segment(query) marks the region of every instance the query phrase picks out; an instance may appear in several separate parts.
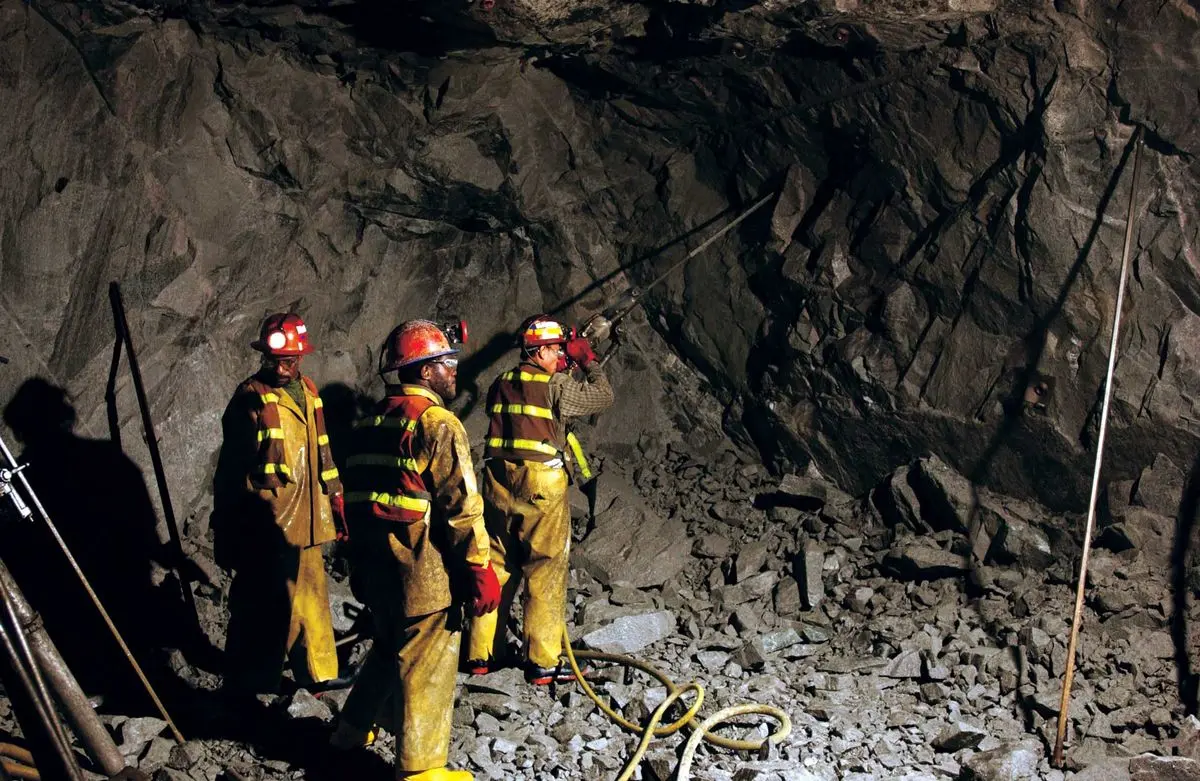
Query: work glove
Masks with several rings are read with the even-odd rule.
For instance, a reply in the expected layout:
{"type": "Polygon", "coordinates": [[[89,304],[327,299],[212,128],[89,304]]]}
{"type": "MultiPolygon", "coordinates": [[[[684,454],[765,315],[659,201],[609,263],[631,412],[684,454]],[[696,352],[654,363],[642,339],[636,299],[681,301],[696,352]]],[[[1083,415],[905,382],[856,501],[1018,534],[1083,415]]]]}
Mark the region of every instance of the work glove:
{"type": "Polygon", "coordinates": [[[566,344],[566,352],[570,359],[582,368],[585,368],[596,359],[596,355],[587,339],[580,337],[569,340],[566,344]]]}
{"type": "Polygon", "coordinates": [[[489,563],[485,565],[470,564],[469,569],[472,579],[472,600],[469,611],[473,617],[478,617],[494,611],[499,607],[501,588],[495,572],[489,563]]]}
{"type": "Polygon", "coordinates": [[[348,541],[350,538],[349,530],[346,522],[345,515],[344,496],[340,493],[336,493],[329,496],[331,511],[337,534],[336,539],[340,542],[348,541]]]}

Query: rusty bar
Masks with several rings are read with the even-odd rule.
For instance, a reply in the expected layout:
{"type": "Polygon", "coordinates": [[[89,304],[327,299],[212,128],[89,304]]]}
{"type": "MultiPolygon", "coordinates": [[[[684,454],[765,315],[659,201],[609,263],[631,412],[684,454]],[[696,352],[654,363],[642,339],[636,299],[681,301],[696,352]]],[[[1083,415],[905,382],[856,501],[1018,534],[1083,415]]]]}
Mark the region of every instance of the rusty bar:
{"type": "Polygon", "coordinates": [[[0,561],[0,591],[18,627],[28,638],[33,657],[66,715],[74,732],[95,762],[108,774],[114,774],[125,768],[125,761],[35,613],[13,579],[7,567],[0,561]]]}

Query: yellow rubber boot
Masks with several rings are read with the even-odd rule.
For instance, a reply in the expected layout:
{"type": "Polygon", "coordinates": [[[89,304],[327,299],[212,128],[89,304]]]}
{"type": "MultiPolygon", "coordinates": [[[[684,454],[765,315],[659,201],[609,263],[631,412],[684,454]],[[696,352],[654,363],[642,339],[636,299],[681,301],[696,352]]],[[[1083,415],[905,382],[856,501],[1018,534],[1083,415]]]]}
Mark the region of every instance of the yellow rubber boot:
{"type": "Polygon", "coordinates": [[[450,770],[444,767],[432,769],[411,774],[407,773],[400,773],[395,777],[407,781],[474,781],[474,775],[470,771],[460,770],[450,770]]]}

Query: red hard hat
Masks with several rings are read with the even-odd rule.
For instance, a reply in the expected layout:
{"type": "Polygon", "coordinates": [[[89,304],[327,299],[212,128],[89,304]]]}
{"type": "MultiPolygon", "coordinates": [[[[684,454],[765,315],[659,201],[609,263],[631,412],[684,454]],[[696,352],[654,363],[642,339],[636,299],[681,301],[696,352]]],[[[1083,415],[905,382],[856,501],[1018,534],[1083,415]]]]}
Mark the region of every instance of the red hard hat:
{"type": "Polygon", "coordinates": [[[528,318],[523,322],[518,333],[518,343],[521,348],[531,349],[546,345],[566,343],[573,335],[573,329],[558,322],[546,314],[539,314],[528,318]]]}
{"type": "Polygon", "coordinates": [[[445,334],[435,323],[427,320],[411,320],[403,323],[395,328],[388,337],[385,346],[385,363],[380,372],[392,371],[422,361],[458,353],[458,349],[452,348],[445,334]]]}
{"type": "Polygon", "coordinates": [[[268,355],[280,357],[305,355],[312,352],[313,348],[308,342],[307,329],[302,319],[296,314],[277,313],[268,316],[262,324],[259,339],[251,343],[252,348],[268,355]]]}

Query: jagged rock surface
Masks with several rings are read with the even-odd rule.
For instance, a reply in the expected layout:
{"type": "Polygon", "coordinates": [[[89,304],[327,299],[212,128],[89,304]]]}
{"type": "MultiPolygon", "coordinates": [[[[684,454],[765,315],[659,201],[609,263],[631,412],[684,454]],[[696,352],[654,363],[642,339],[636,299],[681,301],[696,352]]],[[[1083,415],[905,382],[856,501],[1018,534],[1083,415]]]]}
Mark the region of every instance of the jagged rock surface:
{"type": "MultiPolygon", "coordinates": [[[[0,192],[7,319],[3,348],[17,362],[4,383],[46,373],[76,394],[85,432],[103,432],[100,396],[112,327],[100,292],[109,278],[122,280],[176,489],[190,514],[202,516],[220,405],[252,362],[243,348],[263,312],[294,305],[311,320],[322,351],[310,364],[317,378],[371,393],[373,349],[395,320],[418,314],[467,314],[483,337],[468,389],[477,399],[519,314],[569,301],[568,316],[592,311],[624,281],[647,282],[666,262],[631,265],[671,238],[687,234],[769,190],[781,199],[645,298],[650,324],[618,365],[619,395],[634,414],[603,417],[598,438],[626,457],[644,434],[674,423],[712,433],[722,411],[677,391],[706,385],[723,404],[725,429],[781,467],[809,460],[855,495],[916,454],[932,452],[977,482],[1060,509],[1079,509],[1085,497],[1130,175],[1125,145],[1134,120],[1148,129],[1135,264],[1116,386],[1109,471],[1132,480],[1157,453],[1186,466],[1196,449],[1196,223],[1185,212],[1196,199],[1196,90],[1196,10],[1179,0],[1119,11],[1105,3],[1044,7],[1023,3],[748,4],[744,7],[586,3],[567,18],[553,1],[389,9],[373,1],[269,7],[146,2],[3,3],[0,85],[5,104],[25,106],[0,122],[6,177],[0,192]],[[665,355],[663,336],[704,379],[665,355]]],[[[120,387],[122,418],[132,420],[129,392],[120,387]]]]}
{"type": "MultiPolygon", "coordinates": [[[[1090,476],[1132,162],[1126,152],[1134,122],[1146,128],[1135,252],[1110,424],[1107,503],[1092,571],[1071,728],[1074,762],[1107,778],[1154,771],[1155,761],[1122,759],[1182,736],[1171,629],[1173,520],[1197,450],[1200,285],[1196,273],[1198,17],[1184,0],[1040,4],[1021,2],[620,3],[537,0],[470,4],[369,2],[270,4],[0,0],[0,106],[0,193],[1,351],[14,362],[0,379],[3,395],[40,373],[72,391],[84,435],[106,434],[103,396],[113,342],[104,284],[121,280],[190,557],[206,562],[208,489],[226,396],[254,364],[247,346],[265,312],[293,306],[310,321],[319,351],[305,366],[349,415],[371,394],[378,341],[401,318],[466,315],[477,337],[463,364],[461,409],[478,441],[480,394],[511,358],[505,335],[527,312],[559,308],[574,321],[628,283],[647,284],[734,210],[775,191],[771,205],[642,299],[627,346],[611,367],[620,405],[585,431],[585,440],[637,485],[601,497],[592,564],[574,569],[571,630],[596,630],[628,615],[668,614],[677,628],[644,651],[679,679],[703,678],[716,705],[749,699],[797,704],[794,734],[769,761],[714,755],[701,779],[800,777],[872,779],[1025,772],[1062,779],[1027,742],[1053,740],[1079,522],[1090,476]],[[630,545],[654,553],[655,569],[622,561],[630,545]],[[635,545],[641,517],[660,539],[635,545]]],[[[465,688],[455,712],[454,762],[493,778],[605,778],[634,744],[574,693],[529,691],[517,680],[465,688]]],[[[166,777],[213,777],[221,766],[279,779],[298,773],[292,762],[217,740],[185,753],[113,716],[130,756],[166,777]]],[[[651,713],[665,692],[610,674],[601,691],[635,717],[651,713]]],[[[201,620],[215,634],[224,621],[222,573],[196,589],[201,620]]],[[[124,372],[118,385],[118,419],[131,435],[137,414],[124,372]]],[[[669,748],[647,759],[642,778],[668,778],[675,756],[669,748]]],[[[296,710],[336,713],[337,694],[296,710]]],[[[125,436],[132,457],[149,464],[138,435],[125,436]]],[[[177,665],[201,690],[216,680],[177,665]]]]}

